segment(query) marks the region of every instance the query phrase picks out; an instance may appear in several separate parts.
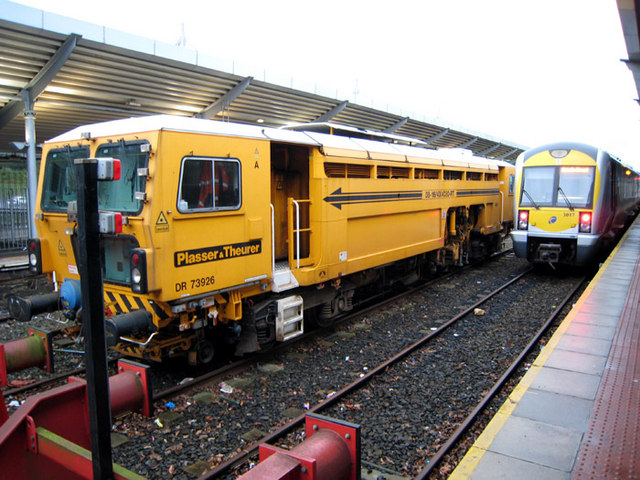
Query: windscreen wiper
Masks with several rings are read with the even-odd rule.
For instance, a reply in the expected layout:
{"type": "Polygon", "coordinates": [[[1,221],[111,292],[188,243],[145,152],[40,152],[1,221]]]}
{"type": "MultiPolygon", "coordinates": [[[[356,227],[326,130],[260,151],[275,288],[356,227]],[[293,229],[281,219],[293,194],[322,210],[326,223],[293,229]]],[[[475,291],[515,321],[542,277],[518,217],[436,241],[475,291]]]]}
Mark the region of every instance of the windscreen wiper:
{"type": "Polygon", "coordinates": [[[536,208],[534,209],[539,209],[539,207],[528,192],[523,188],[522,190],[523,192],[527,197],[533,205],[536,208]]]}
{"type": "Polygon", "coordinates": [[[560,192],[563,198],[567,204],[570,210],[573,211],[574,209],[574,208],[566,195],[563,190],[559,185],[558,187],[558,192],[560,192]]]}

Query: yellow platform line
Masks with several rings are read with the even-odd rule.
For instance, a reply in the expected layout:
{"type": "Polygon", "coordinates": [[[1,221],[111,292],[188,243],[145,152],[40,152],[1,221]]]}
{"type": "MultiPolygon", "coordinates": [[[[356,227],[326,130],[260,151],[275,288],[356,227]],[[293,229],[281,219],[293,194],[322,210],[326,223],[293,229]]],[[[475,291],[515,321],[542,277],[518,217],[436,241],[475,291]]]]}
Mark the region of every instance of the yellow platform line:
{"type": "MultiPolygon", "coordinates": [[[[525,375],[509,396],[470,449],[449,477],[449,480],[460,480],[470,478],[497,435],[502,429],[514,410],[545,364],[584,303],[595,287],[606,269],[625,240],[631,229],[630,227],[599,270],[571,310],[560,325],[548,343],[543,349],[525,375]]],[[[640,220],[639,216],[634,222],[632,228],[640,220]]]]}

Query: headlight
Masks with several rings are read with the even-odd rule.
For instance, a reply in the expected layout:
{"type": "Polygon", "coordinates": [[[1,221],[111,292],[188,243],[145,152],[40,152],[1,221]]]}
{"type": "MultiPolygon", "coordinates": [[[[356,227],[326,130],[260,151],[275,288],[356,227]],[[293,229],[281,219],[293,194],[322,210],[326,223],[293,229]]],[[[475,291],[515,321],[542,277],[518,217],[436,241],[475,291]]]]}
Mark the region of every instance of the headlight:
{"type": "Polygon", "coordinates": [[[142,276],[140,271],[138,268],[134,268],[131,270],[131,274],[132,282],[136,284],[140,283],[141,279],[142,281],[142,276]]]}

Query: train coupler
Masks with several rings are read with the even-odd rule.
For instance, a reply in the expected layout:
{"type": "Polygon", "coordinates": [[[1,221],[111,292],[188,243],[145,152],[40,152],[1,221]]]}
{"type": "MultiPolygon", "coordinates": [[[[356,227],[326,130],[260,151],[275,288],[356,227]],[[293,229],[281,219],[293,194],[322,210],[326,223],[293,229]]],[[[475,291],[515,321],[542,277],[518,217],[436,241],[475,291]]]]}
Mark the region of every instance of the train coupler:
{"type": "Polygon", "coordinates": [[[28,297],[22,297],[13,295],[8,298],[8,305],[9,311],[12,317],[21,322],[25,322],[31,320],[32,316],[42,313],[55,311],[59,309],[60,297],[58,292],[45,294],[28,297]]]}
{"type": "Polygon", "coordinates": [[[24,338],[5,343],[0,345],[0,386],[9,386],[8,374],[32,367],[39,367],[50,373],[54,373],[54,362],[52,341],[51,334],[33,328],[28,330],[28,336],[24,338]]]}
{"type": "Polygon", "coordinates": [[[559,262],[562,249],[561,244],[552,244],[549,243],[545,244],[539,244],[536,254],[536,261],[539,262],[548,263],[551,265],[559,262]]]}
{"type": "Polygon", "coordinates": [[[360,426],[314,414],[308,414],[305,419],[306,440],[289,451],[275,446],[264,444],[259,446],[260,463],[239,478],[239,480],[282,480],[286,479],[293,480],[299,479],[312,480],[355,480],[360,478],[360,426]]]}

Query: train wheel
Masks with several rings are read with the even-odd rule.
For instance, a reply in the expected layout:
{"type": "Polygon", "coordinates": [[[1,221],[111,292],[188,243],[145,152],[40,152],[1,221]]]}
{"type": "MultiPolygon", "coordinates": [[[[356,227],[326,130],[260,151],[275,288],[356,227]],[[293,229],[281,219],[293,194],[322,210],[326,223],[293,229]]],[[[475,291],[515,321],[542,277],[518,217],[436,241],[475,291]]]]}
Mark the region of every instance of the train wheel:
{"type": "Polygon", "coordinates": [[[206,364],[210,363],[213,359],[215,354],[215,350],[213,344],[208,340],[202,339],[204,340],[199,340],[196,349],[197,360],[199,364],[206,364]]]}

